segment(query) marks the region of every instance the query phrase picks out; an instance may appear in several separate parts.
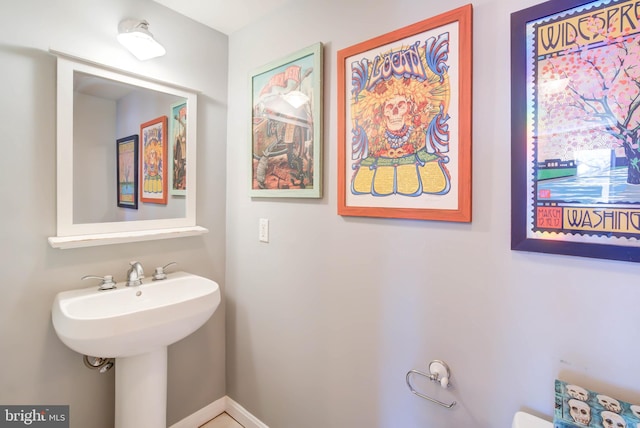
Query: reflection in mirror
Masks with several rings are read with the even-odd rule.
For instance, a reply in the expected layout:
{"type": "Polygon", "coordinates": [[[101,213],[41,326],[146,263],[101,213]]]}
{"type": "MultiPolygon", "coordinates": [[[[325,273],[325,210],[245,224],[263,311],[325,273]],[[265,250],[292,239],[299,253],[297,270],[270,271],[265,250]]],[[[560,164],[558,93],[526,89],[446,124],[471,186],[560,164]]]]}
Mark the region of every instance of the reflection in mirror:
{"type": "MultiPolygon", "coordinates": [[[[136,209],[128,209],[117,205],[118,186],[116,140],[134,135],[140,136],[140,125],[153,119],[170,114],[171,106],[186,103],[185,98],[74,71],[73,124],[74,179],[73,224],[176,218],[185,216],[185,198],[172,191],[173,186],[168,186],[167,204],[139,203],[136,209]]],[[[166,166],[156,158],[158,174],[167,169],[167,180],[172,181],[175,149],[181,146],[175,144],[176,137],[167,129],[164,137],[168,161],[166,166]]],[[[145,153],[144,148],[138,151],[139,164],[149,163],[149,158],[154,152],[145,153]]],[[[168,123],[175,123],[174,128],[183,127],[174,117],[170,117],[168,123]]],[[[133,183],[133,172],[122,167],[123,173],[128,171],[129,183],[133,183]]],[[[137,199],[141,193],[132,188],[130,195],[137,199]]],[[[147,143],[146,149],[151,150],[147,143]]]]}
{"type": "Polygon", "coordinates": [[[196,226],[195,217],[196,138],[197,96],[194,91],[119,71],[55,52],[58,57],[57,148],[57,236],[48,239],[53,247],[64,248],[184,236],[206,233],[206,229],[196,226]],[[134,163],[133,148],[137,147],[138,161],[134,163]],[[137,136],[138,144],[133,143],[137,136]]]}

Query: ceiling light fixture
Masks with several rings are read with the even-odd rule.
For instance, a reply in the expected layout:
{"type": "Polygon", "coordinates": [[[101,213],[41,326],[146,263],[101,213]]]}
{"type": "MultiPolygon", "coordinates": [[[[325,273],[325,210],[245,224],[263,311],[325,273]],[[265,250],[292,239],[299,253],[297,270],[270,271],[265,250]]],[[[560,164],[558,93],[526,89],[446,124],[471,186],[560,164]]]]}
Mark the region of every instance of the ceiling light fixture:
{"type": "Polygon", "coordinates": [[[126,19],[120,22],[118,28],[118,41],[130,51],[137,58],[142,61],[165,55],[166,51],[164,47],[154,39],[153,35],[148,30],[149,24],[146,20],[126,19]]]}

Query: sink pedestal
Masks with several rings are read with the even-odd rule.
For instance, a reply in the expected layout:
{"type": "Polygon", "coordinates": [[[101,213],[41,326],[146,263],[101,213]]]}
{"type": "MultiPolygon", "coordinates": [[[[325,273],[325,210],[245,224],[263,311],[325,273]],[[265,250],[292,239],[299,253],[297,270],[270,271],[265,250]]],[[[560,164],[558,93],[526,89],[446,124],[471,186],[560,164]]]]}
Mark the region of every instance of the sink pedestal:
{"type": "Polygon", "coordinates": [[[221,300],[219,285],[206,278],[182,272],[172,272],[164,280],[144,282],[137,286],[129,286],[120,282],[114,290],[101,291],[96,287],[61,292],[56,295],[52,307],[52,323],[58,336],[68,347],[82,355],[112,357],[116,359],[115,408],[115,428],[166,428],[167,390],[167,347],[191,334],[202,326],[213,315],[221,300]]]}
{"type": "Polygon", "coordinates": [[[155,428],[166,428],[167,384],[167,346],[143,354],[129,357],[116,358],[115,371],[115,428],[138,428],[142,427],[155,428]]]}

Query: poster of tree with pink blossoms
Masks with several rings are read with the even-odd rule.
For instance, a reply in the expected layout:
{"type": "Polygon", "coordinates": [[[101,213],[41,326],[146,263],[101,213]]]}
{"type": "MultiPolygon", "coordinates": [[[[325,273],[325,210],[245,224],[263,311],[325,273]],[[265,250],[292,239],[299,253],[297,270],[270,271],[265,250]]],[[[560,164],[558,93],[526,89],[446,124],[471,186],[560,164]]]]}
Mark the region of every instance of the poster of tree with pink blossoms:
{"type": "Polygon", "coordinates": [[[550,1],[512,14],[512,249],[632,261],[640,261],[640,1],[618,0],[570,1],[550,1]]]}

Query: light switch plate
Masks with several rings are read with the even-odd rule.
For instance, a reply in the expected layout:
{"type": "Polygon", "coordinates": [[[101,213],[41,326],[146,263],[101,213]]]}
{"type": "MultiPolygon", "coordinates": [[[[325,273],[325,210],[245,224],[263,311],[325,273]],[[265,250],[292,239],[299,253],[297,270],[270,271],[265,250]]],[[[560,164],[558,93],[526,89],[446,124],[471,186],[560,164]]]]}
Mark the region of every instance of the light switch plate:
{"type": "Polygon", "coordinates": [[[265,218],[261,218],[260,220],[259,218],[259,241],[262,242],[268,243],[269,241],[269,220],[265,218]]]}

